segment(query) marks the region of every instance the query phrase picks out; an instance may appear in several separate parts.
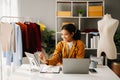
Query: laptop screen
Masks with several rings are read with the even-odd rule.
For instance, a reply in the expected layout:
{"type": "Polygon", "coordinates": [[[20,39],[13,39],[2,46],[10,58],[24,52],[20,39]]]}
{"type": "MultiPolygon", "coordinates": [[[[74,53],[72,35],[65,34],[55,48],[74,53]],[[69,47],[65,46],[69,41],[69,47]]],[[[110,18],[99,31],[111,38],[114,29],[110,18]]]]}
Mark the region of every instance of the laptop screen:
{"type": "Polygon", "coordinates": [[[36,68],[36,69],[40,67],[40,61],[39,63],[37,58],[34,54],[26,52],[25,53],[25,54],[27,57],[29,61],[31,69],[32,68],[36,68]]]}

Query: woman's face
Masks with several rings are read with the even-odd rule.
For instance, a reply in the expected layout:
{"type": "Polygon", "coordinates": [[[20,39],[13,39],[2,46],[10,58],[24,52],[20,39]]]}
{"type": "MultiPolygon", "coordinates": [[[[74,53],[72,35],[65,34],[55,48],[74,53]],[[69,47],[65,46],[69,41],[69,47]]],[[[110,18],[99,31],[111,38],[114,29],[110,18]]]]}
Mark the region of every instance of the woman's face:
{"type": "Polygon", "coordinates": [[[68,42],[72,41],[73,39],[73,37],[74,33],[70,33],[69,31],[63,29],[61,32],[61,36],[63,40],[63,41],[68,42]]]}

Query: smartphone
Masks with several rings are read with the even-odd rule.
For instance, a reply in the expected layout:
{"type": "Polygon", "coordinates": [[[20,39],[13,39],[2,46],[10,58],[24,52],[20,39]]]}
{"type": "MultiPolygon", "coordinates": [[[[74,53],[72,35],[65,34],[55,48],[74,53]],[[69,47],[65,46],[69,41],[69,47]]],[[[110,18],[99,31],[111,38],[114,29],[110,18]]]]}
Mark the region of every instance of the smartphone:
{"type": "Polygon", "coordinates": [[[94,69],[90,69],[88,70],[92,73],[96,73],[98,72],[94,69]]]}

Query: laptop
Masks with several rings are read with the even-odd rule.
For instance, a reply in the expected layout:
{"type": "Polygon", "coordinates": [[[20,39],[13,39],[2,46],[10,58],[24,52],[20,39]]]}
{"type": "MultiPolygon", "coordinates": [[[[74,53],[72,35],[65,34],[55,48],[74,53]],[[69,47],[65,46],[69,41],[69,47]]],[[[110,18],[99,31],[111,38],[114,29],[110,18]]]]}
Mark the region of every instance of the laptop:
{"type": "Polygon", "coordinates": [[[26,57],[27,57],[30,64],[31,68],[38,69],[36,68],[40,68],[40,62],[38,60],[37,56],[31,53],[25,52],[26,57]]]}
{"type": "Polygon", "coordinates": [[[89,73],[89,69],[90,59],[86,58],[81,59],[71,58],[64,58],[63,61],[63,73],[68,74],[88,74],[89,73]]]}
{"type": "Polygon", "coordinates": [[[25,54],[27,57],[29,61],[30,65],[30,67],[31,69],[36,71],[37,70],[41,72],[42,73],[59,73],[60,71],[60,66],[51,66],[44,64],[40,64],[40,62],[38,58],[39,57],[34,54],[27,52],[25,52],[25,54]]]}

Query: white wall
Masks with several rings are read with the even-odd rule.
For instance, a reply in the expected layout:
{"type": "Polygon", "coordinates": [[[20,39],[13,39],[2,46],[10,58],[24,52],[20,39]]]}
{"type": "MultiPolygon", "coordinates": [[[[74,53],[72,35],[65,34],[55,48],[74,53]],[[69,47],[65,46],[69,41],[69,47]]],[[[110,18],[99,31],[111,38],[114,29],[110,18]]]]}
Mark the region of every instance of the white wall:
{"type": "Polygon", "coordinates": [[[2,17],[2,1],[0,0],[0,17],[2,17]]]}
{"type": "Polygon", "coordinates": [[[55,27],[55,0],[19,0],[19,15],[21,16],[28,17],[39,18],[41,22],[45,24],[49,29],[51,29],[56,30],[54,29],[55,27]]]}

